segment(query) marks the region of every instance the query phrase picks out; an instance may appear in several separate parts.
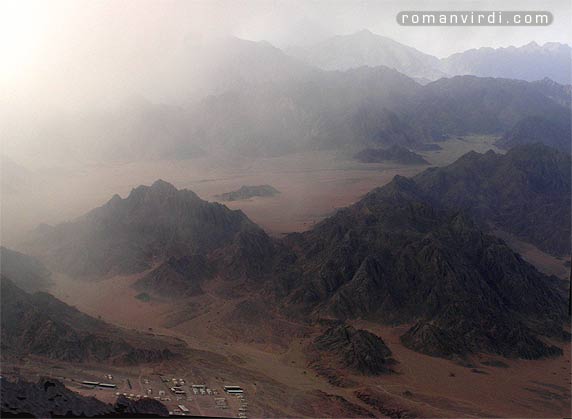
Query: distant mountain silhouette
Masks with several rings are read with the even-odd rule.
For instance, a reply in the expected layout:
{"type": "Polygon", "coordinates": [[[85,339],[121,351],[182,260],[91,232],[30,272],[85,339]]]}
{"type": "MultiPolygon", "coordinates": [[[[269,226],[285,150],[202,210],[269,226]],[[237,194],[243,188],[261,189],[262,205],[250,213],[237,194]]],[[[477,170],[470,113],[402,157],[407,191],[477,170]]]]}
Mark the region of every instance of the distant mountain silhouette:
{"type": "Polygon", "coordinates": [[[325,70],[345,70],[368,66],[372,67],[385,66],[396,70],[413,78],[422,78],[433,80],[447,75],[440,68],[441,64],[438,58],[424,53],[386,37],[372,33],[368,30],[363,30],[352,34],[335,36],[317,44],[307,47],[293,47],[286,50],[287,53],[309,64],[325,70]]]}
{"type": "Polygon", "coordinates": [[[566,44],[551,42],[539,46],[535,41],[520,47],[513,46],[497,48],[483,47],[453,54],[448,57],[441,59],[398,42],[390,38],[372,33],[368,29],[346,35],[337,35],[316,44],[305,47],[291,47],[284,51],[306,63],[325,70],[345,70],[368,66],[373,67],[383,65],[394,69],[413,78],[433,81],[443,77],[459,75],[473,75],[481,77],[507,78],[531,81],[540,80],[546,77],[563,84],[571,84],[570,65],[572,61],[572,48],[566,44]]]}
{"type": "Polygon", "coordinates": [[[559,83],[569,84],[572,82],[570,68],[572,61],[572,49],[569,45],[552,42],[547,43],[542,46],[533,41],[528,44],[520,47],[492,48],[488,47],[468,50],[460,53],[454,54],[442,60],[441,70],[452,75],[469,74],[484,77],[492,77],[518,79],[530,81],[539,80],[547,77],[559,83]]]}
{"type": "Polygon", "coordinates": [[[552,83],[460,76],[442,79],[422,86],[406,76],[386,67],[362,68],[342,72],[322,72],[303,79],[280,84],[253,86],[222,95],[211,97],[194,108],[188,120],[192,130],[192,137],[203,150],[224,149],[250,156],[265,155],[279,155],[303,150],[399,146],[422,150],[424,144],[444,139],[452,135],[482,134],[499,136],[509,131],[520,121],[528,117],[537,117],[560,121],[569,120],[569,91],[562,86],[552,83]]]}

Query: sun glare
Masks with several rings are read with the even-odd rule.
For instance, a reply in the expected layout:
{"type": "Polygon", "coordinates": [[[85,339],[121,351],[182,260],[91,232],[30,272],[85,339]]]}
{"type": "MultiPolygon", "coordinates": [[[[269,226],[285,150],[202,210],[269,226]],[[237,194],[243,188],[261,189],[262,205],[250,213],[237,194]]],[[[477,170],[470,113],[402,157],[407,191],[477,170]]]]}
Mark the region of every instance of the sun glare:
{"type": "Polygon", "coordinates": [[[5,0],[0,2],[0,78],[4,80],[13,81],[19,78],[22,73],[30,69],[32,64],[38,57],[41,50],[42,42],[47,31],[50,15],[50,2],[44,1],[19,1],[5,0]]]}

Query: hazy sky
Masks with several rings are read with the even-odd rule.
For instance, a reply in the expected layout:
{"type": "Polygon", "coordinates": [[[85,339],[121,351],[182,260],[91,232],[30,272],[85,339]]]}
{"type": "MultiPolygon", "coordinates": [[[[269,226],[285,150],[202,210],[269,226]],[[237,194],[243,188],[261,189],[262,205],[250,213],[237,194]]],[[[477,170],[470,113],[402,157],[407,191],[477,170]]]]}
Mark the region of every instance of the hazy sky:
{"type": "Polygon", "coordinates": [[[13,98],[12,104],[3,108],[62,106],[62,96],[67,98],[66,105],[71,108],[88,97],[96,101],[119,92],[137,94],[138,86],[152,84],[155,75],[160,75],[167,63],[177,62],[172,57],[182,52],[188,39],[217,35],[232,35],[253,40],[266,40],[280,47],[290,45],[316,42],[335,34],[348,34],[365,28],[438,56],[444,56],[474,47],[522,45],[534,40],[540,43],[551,41],[570,42],[572,35],[570,0],[502,1],[380,0],[142,0],[1,0],[0,5],[0,88],[13,98]],[[555,19],[551,26],[534,28],[494,27],[451,28],[422,28],[402,27],[396,24],[395,15],[402,10],[546,10],[552,11],[555,19]]]}

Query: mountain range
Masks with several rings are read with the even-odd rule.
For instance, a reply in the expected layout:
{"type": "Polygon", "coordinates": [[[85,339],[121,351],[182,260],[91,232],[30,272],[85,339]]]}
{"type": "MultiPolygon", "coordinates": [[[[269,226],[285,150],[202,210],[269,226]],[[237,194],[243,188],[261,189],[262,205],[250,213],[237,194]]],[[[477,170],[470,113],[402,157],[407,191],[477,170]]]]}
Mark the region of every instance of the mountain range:
{"type": "Polygon", "coordinates": [[[287,316],[318,319],[331,316],[341,319],[364,318],[387,324],[414,324],[402,337],[404,344],[415,350],[437,356],[458,357],[481,351],[512,357],[537,358],[561,354],[561,349],[544,339],[565,339],[566,303],[561,280],[540,273],[489,231],[500,228],[551,253],[568,255],[570,251],[570,156],[539,144],[520,146],[504,154],[470,152],[449,166],[429,169],[410,179],[397,176],[388,185],[375,189],[355,204],[322,221],[308,232],[291,234],[282,239],[271,239],[241,212],[202,200],[192,192],[159,180],[150,187],[138,187],[125,199],[115,196],[107,204],[70,223],[42,229],[34,243],[37,253],[47,265],[77,275],[147,272],[134,286],[162,296],[200,295],[202,285],[214,276],[257,285],[287,316]]]}
{"type": "Polygon", "coordinates": [[[463,76],[441,79],[423,86],[395,70],[380,66],[373,68],[364,67],[343,72],[326,72],[301,80],[280,84],[253,86],[220,96],[213,96],[193,108],[188,120],[192,129],[191,137],[206,151],[231,150],[247,156],[278,155],[304,150],[391,146],[396,145],[413,148],[421,148],[427,143],[444,139],[452,135],[481,134],[502,136],[525,118],[540,117],[558,126],[565,125],[569,120],[570,108],[566,99],[570,92],[563,86],[536,82],[463,76]]]}
{"type": "Polygon", "coordinates": [[[78,159],[111,161],[196,158],[209,153],[238,153],[244,155],[280,155],[301,150],[332,148],[359,148],[375,146],[418,146],[449,135],[478,134],[507,135],[524,118],[539,117],[556,124],[558,133],[569,119],[570,105],[570,46],[557,44],[472,50],[441,60],[385,37],[365,31],[349,35],[337,36],[313,47],[293,48],[283,51],[267,43],[228,38],[210,42],[189,43],[181,53],[189,57],[171,80],[180,80],[175,89],[180,100],[157,104],[139,98],[114,110],[86,112],[78,116],[51,119],[30,134],[30,143],[60,145],[40,151],[48,156],[61,149],[78,159]],[[84,139],[79,147],[78,136],[84,139]]]}
{"type": "Polygon", "coordinates": [[[473,75],[481,77],[507,78],[534,81],[547,77],[559,83],[571,84],[572,48],[566,44],[550,42],[540,46],[535,41],[520,47],[492,48],[488,47],[467,50],[442,59],[425,53],[386,37],[375,34],[368,30],[363,30],[352,34],[335,36],[314,45],[306,47],[294,47],[286,49],[287,53],[306,63],[325,70],[346,70],[363,66],[387,66],[411,77],[428,81],[458,75],[473,75]]]}
{"type": "Polygon", "coordinates": [[[540,336],[565,339],[566,299],[559,280],[542,274],[516,254],[502,241],[484,232],[464,213],[435,206],[413,179],[397,177],[391,183],[373,191],[360,201],[325,220],[309,231],[287,237],[288,246],[283,257],[290,262],[278,264],[275,280],[276,298],[292,316],[334,316],[341,319],[363,318],[389,324],[414,324],[402,337],[403,344],[415,350],[436,356],[461,357],[476,352],[488,352],[510,357],[537,358],[562,354],[561,349],[546,343],[540,336]]]}
{"type": "Polygon", "coordinates": [[[431,168],[412,178],[416,185],[434,205],[465,211],[477,220],[510,233],[548,253],[558,256],[566,256],[570,255],[571,220],[570,207],[572,186],[570,176],[572,168],[570,155],[541,144],[529,144],[511,149],[504,155],[490,151],[484,154],[473,152],[468,153],[449,166],[438,168],[431,168]]]}

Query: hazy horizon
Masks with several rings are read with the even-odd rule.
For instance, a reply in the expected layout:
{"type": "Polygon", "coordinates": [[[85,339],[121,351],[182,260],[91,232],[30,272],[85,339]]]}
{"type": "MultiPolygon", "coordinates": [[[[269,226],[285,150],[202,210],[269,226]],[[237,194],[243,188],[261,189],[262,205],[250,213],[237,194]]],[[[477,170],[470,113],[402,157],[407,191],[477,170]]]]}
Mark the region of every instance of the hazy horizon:
{"type": "Polygon", "coordinates": [[[532,41],[542,44],[549,42],[571,43],[572,29],[568,23],[572,17],[570,2],[551,0],[543,3],[543,9],[553,12],[554,24],[544,27],[464,27],[404,28],[396,23],[395,16],[401,10],[538,10],[533,1],[496,3],[492,2],[436,0],[429,3],[417,1],[362,1],[356,2],[326,1],[212,1],[208,2],[168,1],[75,2],[67,0],[45,1],[4,1],[0,6],[0,41],[1,51],[0,81],[9,94],[10,106],[5,105],[6,110],[33,107],[43,112],[70,112],[82,107],[104,107],[124,101],[126,97],[141,95],[154,102],[163,102],[152,90],[159,80],[170,77],[172,68],[190,58],[185,55],[190,43],[214,36],[231,36],[254,41],[267,41],[279,48],[317,43],[332,36],[352,33],[366,29],[440,58],[473,48],[490,47],[522,46],[532,41]]]}

